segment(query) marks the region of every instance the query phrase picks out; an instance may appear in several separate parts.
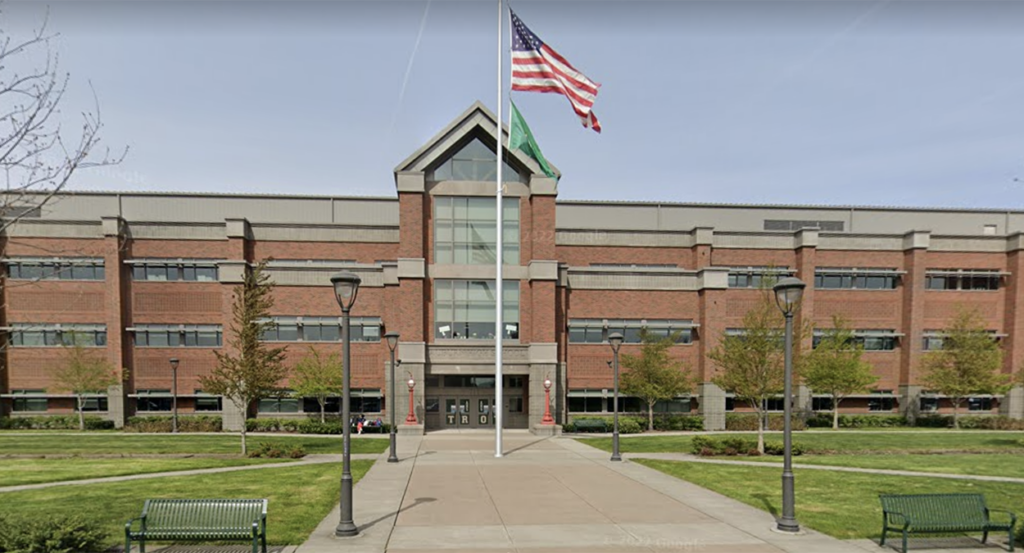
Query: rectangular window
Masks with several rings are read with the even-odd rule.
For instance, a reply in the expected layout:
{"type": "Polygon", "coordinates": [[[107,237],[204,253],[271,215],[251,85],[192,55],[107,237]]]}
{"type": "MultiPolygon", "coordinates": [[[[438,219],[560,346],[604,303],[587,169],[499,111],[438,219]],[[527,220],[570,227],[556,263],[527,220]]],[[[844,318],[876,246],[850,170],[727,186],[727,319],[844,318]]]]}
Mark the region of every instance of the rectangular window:
{"type": "Polygon", "coordinates": [[[281,397],[261,398],[258,403],[257,410],[261,413],[299,413],[299,398],[283,396],[281,397]]]}
{"type": "Polygon", "coordinates": [[[828,397],[812,397],[812,411],[831,411],[833,408],[833,403],[832,398],[828,397]]]}
{"type": "MultiPolygon", "coordinates": [[[[892,351],[896,349],[898,337],[894,330],[854,330],[853,343],[860,346],[865,351],[892,351]]],[[[812,339],[812,348],[817,348],[821,342],[827,335],[827,330],[815,330],[812,339]]]]}
{"type": "Polygon", "coordinates": [[[920,397],[920,411],[924,413],[937,412],[938,410],[939,400],[935,397],[920,397]]]}
{"type": "Polygon", "coordinates": [[[524,384],[524,377],[520,376],[511,376],[507,378],[507,388],[523,388],[524,384]]]}
{"type": "Polygon", "coordinates": [[[139,389],[136,401],[136,410],[140,412],[165,411],[171,411],[173,403],[169,389],[139,389]]]}
{"type": "Polygon", "coordinates": [[[10,342],[13,347],[52,347],[78,344],[84,347],[106,347],[107,341],[106,326],[97,324],[60,324],[38,323],[12,323],[10,334],[10,342]]]}
{"type": "Polygon", "coordinates": [[[895,290],[900,273],[896,269],[888,268],[818,268],[815,272],[815,288],[828,289],[895,290]]]}
{"type": "Polygon", "coordinates": [[[749,267],[729,267],[728,284],[729,288],[760,288],[763,280],[768,278],[770,283],[793,273],[788,267],[756,266],[749,267]]]}
{"type": "Polygon", "coordinates": [[[619,333],[624,337],[623,343],[642,344],[641,334],[644,329],[650,335],[656,338],[667,338],[678,333],[676,344],[691,344],[693,340],[694,326],[692,320],[645,320],[641,319],[629,320],[574,319],[570,319],[568,326],[569,343],[606,343],[608,334],[619,333]]]}
{"type": "Polygon", "coordinates": [[[200,390],[195,390],[195,411],[209,411],[218,412],[223,410],[222,405],[222,397],[205,394],[200,390]]]}
{"type": "Polygon", "coordinates": [[[991,291],[999,289],[1002,274],[997,270],[934,269],[928,269],[926,273],[926,289],[931,290],[991,291]]]}
{"type": "Polygon", "coordinates": [[[182,347],[213,348],[222,346],[222,325],[158,325],[140,324],[133,327],[136,347],[182,347]]]}
{"type": "Polygon", "coordinates": [[[219,281],[217,261],[213,260],[169,260],[156,260],[132,261],[132,279],[139,281],[180,281],[215,282],[219,281]]]}
{"type": "Polygon", "coordinates": [[[598,413],[605,412],[604,408],[606,401],[602,390],[571,390],[568,395],[568,407],[570,412],[579,413],[598,413]]]}
{"type": "Polygon", "coordinates": [[[991,411],[993,408],[993,402],[992,398],[985,397],[983,398],[972,397],[967,399],[968,409],[970,411],[991,411]]]}
{"type": "MultiPolygon", "coordinates": [[[[268,341],[294,342],[298,341],[309,342],[341,342],[342,322],[341,317],[272,317],[275,326],[264,331],[263,340],[268,341]]],[[[352,342],[379,342],[381,338],[381,319],[377,317],[351,317],[350,322],[350,338],[352,342]]]]}
{"type": "MultiPolygon", "coordinates": [[[[495,281],[487,280],[434,280],[435,310],[435,339],[473,339],[482,340],[494,340],[496,291],[495,281]]],[[[519,326],[519,281],[505,281],[503,291],[503,340],[518,340],[519,326]]]]}
{"type": "Polygon", "coordinates": [[[784,398],[769,398],[765,399],[764,404],[764,410],[772,412],[779,411],[784,411],[785,407],[785,403],[784,398]]]}
{"type": "Polygon", "coordinates": [[[45,412],[48,408],[48,401],[46,397],[41,397],[46,391],[42,389],[16,389],[11,391],[14,396],[12,408],[14,412],[45,412]],[[31,396],[29,397],[17,397],[21,395],[31,396]]]}
{"type": "MultiPolygon", "coordinates": [[[[108,397],[88,397],[83,399],[82,412],[104,412],[108,411],[108,397]]],[[[77,412],[77,399],[75,402],[75,409],[77,412]]]]}
{"type": "Polygon", "coordinates": [[[509,399],[509,413],[520,413],[524,412],[524,403],[522,397],[513,397],[509,399]]]}
{"type": "MultiPolygon", "coordinates": [[[[654,408],[654,412],[659,413],[687,413],[691,411],[690,398],[686,397],[684,398],[677,398],[670,400],[660,400],[655,403],[654,408]]],[[[646,409],[646,404],[644,404],[644,409],[646,409]]]]}
{"type": "Polygon", "coordinates": [[[101,281],[105,279],[104,260],[100,258],[55,258],[51,259],[29,258],[10,258],[3,261],[7,268],[8,277],[15,280],[68,280],[101,281]]]}
{"type": "Polygon", "coordinates": [[[876,394],[869,398],[868,403],[869,411],[876,412],[891,412],[895,407],[895,397],[890,394],[876,394]]]}
{"type": "MultiPolygon", "coordinates": [[[[495,244],[497,237],[495,199],[480,197],[451,197],[439,196],[434,198],[434,232],[435,236],[434,251],[434,263],[439,264],[494,264],[496,260],[495,244]]],[[[503,264],[519,265],[519,198],[503,198],[503,264]]]]}

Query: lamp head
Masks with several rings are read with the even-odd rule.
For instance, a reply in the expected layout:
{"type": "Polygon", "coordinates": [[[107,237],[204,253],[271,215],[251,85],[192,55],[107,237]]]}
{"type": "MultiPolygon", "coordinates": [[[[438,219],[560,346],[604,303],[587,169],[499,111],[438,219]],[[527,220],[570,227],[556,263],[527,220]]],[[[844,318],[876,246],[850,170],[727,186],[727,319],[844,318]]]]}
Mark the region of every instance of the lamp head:
{"type": "Polygon", "coordinates": [[[173,370],[177,370],[179,363],[179,359],[177,358],[172,358],[169,360],[173,370]]]}
{"type": "Polygon", "coordinates": [[[621,333],[616,332],[608,335],[608,340],[612,348],[614,353],[617,353],[624,339],[621,333]]]}
{"type": "Polygon", "coordinates": [[[551,388],[552,382],[549,380],[551,379],[545,379],[543,384],[546,390],[551,388]]]}
{"type": "Polygon", "coordinates": [[[384,336],[387,342],[389,348],[391,352],[394,352],[399,340],[400,334],[395,332],[387,332],[384,336]]]}
{"type": "Polygon", "coordinates": [[[339,306],[345,311],[349,310],[355,302],[359,285],[361,281],[360,277],[352,272],[344,271],[331,276],[331,280],[339,306]]]}
{"type": "Polygon", "coordinates": [[[792,277],[787,277],[778,281],[773,287],[777,303],[784,315],[788,316],[792,314],[796,305],[800,300],[806,284],[798,278],[792,277]]]}
{"type": "Polygon", "coordinates": [[[415,381],[413,378],[409,378],[408,382],[407,383],[410,390],[412,390],[413,389],[415,385],[415,381]]]}

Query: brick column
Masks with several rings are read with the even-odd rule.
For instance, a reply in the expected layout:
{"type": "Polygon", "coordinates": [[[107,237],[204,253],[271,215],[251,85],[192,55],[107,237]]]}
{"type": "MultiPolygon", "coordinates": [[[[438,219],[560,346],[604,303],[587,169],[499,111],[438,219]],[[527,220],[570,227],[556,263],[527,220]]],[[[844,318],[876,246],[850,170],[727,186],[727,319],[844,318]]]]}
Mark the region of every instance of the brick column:
{"type": "MultiPolygon", "coordinates": [[[[802,229],[795,234],[796,260],[796,277],[803,281],[806,285],[799,308],[794,317],[794,328],[795,336],[798,336],[799,329],[809,321],[814,321],[814,299],[815,295],[814,282],[817,264],[816,259],[816,252],[819,238],[817,229],[802,229]]],[[[806,349],[811,347],[811,336],[807,338],[802,344],[794,343],[794,348],[802,347],[806,349]]]]}
{"type": "MultiPolygon", "coordinates": [[[[1006,269],[1010,274],[1006,279],[1005,302],[1003,330],[1007,335],[1004,341],[1004,362],[1003,373],[1013,375],[1019,372],[1024,364],[1024,332],[1024,306],[1024,293],[1024,233],[1015,233],[1007,238],[1007,260],[1006,269]]],[[[1009,391],[1000,403],[1000,412],[1016,418],[1024,417],[1024,391],[1018,386],[1013,390],[1009,391]]]]}
{"type": "Polygon", "coordinates": [[[899,384],[901,413],[912,418],[917,414],[921,389],[917,382],[916,373],[921,353],[923,334],[923,329],[926,258],[930,240],[930,232],[912,231],[904,236],[904,274],[901,280],[902,294],[902,317],[901,326],[904,336],[901,340],[899,384]]]}
{"type": "MultiPolygon", "coordinates": [[[[229,245],[226,261],[221,262],[219,269],[219,279],[221,284],[222,306],[223,353],[236,353],[230,344],[232,338],[231,327],[233,320],[232,308],[235,288],[243,284],[251,260],[251,244],[252,234],[248,221],[244,219],[226,219],[226,235],[229,245]]],[[[222,422],[224,430],[240,431],[250,413],[253,406],[240,410],[225,397],[222,402],[222,422]]]]}
{"type": "Polygon", "coordinates": [[[121,383],[108,389],[108,418],[114,421],[115,427],[121,428],[132,413],[131,404],[127,396],[134,388],[134,380],[132,342],[124,330],[131,319],[131,310],[130,279],[127,274],[128,269],[124,263],[129,245],[125,230],[125,222],[119,217],[102,217],[102,227],[104,238],[103,252],[105,271],[105,321],[107,332],[107,359],[114,366],[121,378],[121,383]]]}
{"type": "Polygon", "coordinates": [[[694,242],[693,250],[694,268],[698,270],[711,265],[712,263],[713,241],[713,229],[705,227],[698,227],[693,230],[694,242]]]}

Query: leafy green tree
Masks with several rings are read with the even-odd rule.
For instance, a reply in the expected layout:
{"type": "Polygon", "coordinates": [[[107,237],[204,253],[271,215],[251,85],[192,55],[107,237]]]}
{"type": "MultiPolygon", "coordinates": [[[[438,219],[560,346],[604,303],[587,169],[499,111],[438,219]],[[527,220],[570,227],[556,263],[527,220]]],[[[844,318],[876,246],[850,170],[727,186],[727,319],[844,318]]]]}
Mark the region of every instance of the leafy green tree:
{"type": "Polygon", "coordinates": [[[1003,389],[1008,383],[1008,377],[999,373],[1002,362],[1003,351],[992,334],[987,331],[984,320],[976,310],[960,308],[943,332],[941,350],[925,354],[921,360],[922,381],[926,386],[946,396],[954,406],[954,427],[959,428],[959,407],[967,397],[976,394],[995,393],[1003,389]]]}
{"type": "MultiPolygon", "coordinates": [[[[765,278],[761,283],[761,298],[743,317],[743,334],[725,334],[719,344],[709,352],[709,357],[721,370],[712,380],[716,385],[733,394],[737,400],[748,403],[758,416],[758,451],[764,453],[764,430],[767,425],[767,401],[784,392],[784,350],[785,320],[775,301],[772,289],[773,280],[765,278]]],[[[794,369],[800,366],[800,345],[807,330],[794,329],[794,369]]]]}
{"type": "MultiPolygon", "coordinates": [[[[223,353],[216,350],[217,366],[206,376],[201,376],[200,381],[204,391],[226,397],[245,418],[251,405],[255,402],[274,393],[286,373],[283,363],[285,348],[281,347],[273,348],[267,347],[262,340],[264,333],[275,325],[269,317],[274,301],[272,294],[273,284],[265,271],[268,260],[264,260],[246,271],[243,283],[234,289],[232,311],[233,319],[230,329],[229,350],[223,353]]],[[[246,427],[244,420],[240,430],[242,454],[246,454],[246,427]]]]}
{"type": "Polygon", "coordinates": [[[832,328],[826,330],[817,346],[805,356],[802,367],[802,379],[815,392],[828,394],[832,400],[833,429],[838,429],[838,414],[841,401],[851,395],[866,392],[877,380],[873,373],[872,365],[862,360],[863,345],[855,342],[854,332],[843,318],[835,315],[832,328]]]}
{"type": "Polygon", "coordinates": [[[645,330],[641,332],[642,348],[640,355],[623,354],[622,359],[623,366],[627,369],[620,377],[623,394],[638,397],[646,403],[648,414],[648,430],[653,432],[653,409],[656,402],[662,400],[670,400],[693,389],[692,376],[682,363],[670,356],[669,350],[676,343],[681,331],[666,337],[657,336],[645,330]]]}
{"type": "Polygon", "coordinates": [[[79,430],[85,430],[84,415],[85,396],[92,394],[106,394],[109,387],[116,385],[120,381],[115,367],[103,356],[102,351],[90,350],[84,347],[79,339],[72,334],[71,344],[64,346],[64,361],[56,370],[53,376],[54,381],[59,389],[75,395],[79,421],[79,430]]]}
{"type": "Polygon", "coordinates": [[[339,356],[335,352],[323,356],[316,348],[310,347],[307,355],[301,359],[293,369],[290,384],[297,397],[312,397],[316,399],[320,407],[320,420],[322,424],[325,420],[325,410],[327,398],[340,395],[343,385],[343,367],[339,356]]]}

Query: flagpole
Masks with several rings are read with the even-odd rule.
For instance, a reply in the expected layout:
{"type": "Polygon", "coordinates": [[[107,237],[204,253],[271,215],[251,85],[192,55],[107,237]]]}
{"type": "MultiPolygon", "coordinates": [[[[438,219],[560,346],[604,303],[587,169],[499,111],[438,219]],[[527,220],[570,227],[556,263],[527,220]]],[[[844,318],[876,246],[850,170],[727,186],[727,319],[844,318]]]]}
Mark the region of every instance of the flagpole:
{"type": "Polygon", "coordinates": [[[495,458],[503,457],[502,437],[503,417],[503,376],[502,372],[503,326],[503,210],[502,171],[503,167],[502,144],[502,113],[503,87],[502,82],[503,70],[502,32],[503,16],[503,0],[498,0],[497,97],[496,184],[496,306],[495,338],[495,404],[493,408],[495,428],[495,458]]]}

